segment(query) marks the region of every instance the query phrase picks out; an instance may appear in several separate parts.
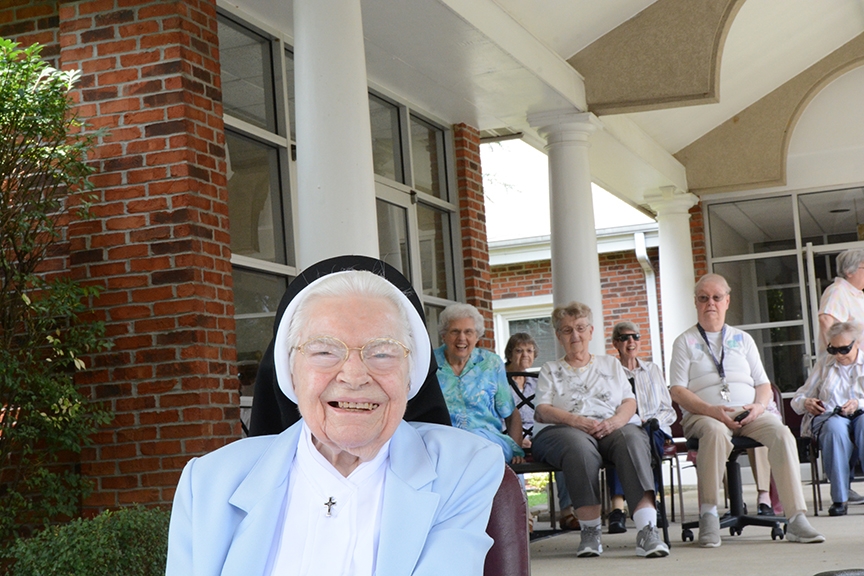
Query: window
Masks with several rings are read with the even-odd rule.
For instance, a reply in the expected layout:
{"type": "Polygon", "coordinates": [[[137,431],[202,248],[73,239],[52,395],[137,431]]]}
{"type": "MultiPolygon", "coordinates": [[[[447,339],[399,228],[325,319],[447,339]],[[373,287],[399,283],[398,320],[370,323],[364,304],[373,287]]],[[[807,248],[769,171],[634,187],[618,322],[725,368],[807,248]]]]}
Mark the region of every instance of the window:
{"type": "Polygon", "coordinates": [[[279,41],[233,19],[230,15],[220,14],[218,24],[226,138],[226,152],[229,222],[231,238],[238,363],[242,408],[249,408],[259,363],[271,339],[277,307],[295,270],[294,231],[291,206],[291,186],[294,163],[290,152],[293,145],[293,61],[290,53],[279,41]]]}
{"type": "Polygon", "coordinates": [[[864,228],[857,225],[864,217],[864,188],[805,193],[788,193],[748,200],[708,202],[705,208],[710,243],[711,269],[725,277],[733,290],[726,322],[750,333],[758,346],[769,377],[786,393],[794,392],[806,379],[810,367],[815,359],[817,330],[817,311],[822,291],[834,280],[837,254],[842,250],[864,245],[864,228]]]}
{"type": "Polygon", "coordinates": [[[456,265],[458,260],[454,236],[458,207],[450,201],[452,185],[447,158],[453,153],[448,147],[450,133],[399,103],[370,92],[369,102],[376,184],[379,243],[380,257],[400,270],[414,285],[426,308],[427,326],[433,341],[437,341],[437,319],[442,309],[459,298],[456,265]]]}
{"type": "MultiPolygon", "coordinates": [[[[251,395],[257,367],[270,340],[277,306],[291,278],[297,275],[292,204],[296,174],[295,152],[296,148],[293,51],[276,35],[265,31],[266,26],[241,21],[230,9],[222,7],[218,19],[226,144],[228,202],[234,284],[238,353],[242,396],[251,395]]],[[[458,298],[456,263],[457,206],[452,203],[452,148],[450,132],[422,114],[389,97],[369,93],[369,102],[374,172],[376,176],[378,239],[381,258],[402,272],[416,288],[428,312],[428,323],[433,340],[437,340],[437,318],[441,309],[458,298]]]]}

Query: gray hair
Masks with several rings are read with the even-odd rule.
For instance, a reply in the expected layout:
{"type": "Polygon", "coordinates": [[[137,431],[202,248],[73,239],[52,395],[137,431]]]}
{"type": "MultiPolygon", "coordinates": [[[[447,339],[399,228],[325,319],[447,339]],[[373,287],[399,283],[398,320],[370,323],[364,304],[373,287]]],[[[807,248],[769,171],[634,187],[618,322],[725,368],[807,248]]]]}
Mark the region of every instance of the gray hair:
{"type": "Polygon", "coordinates": [[[838,322],[829,327],[826,333],[826,337],[829,342],[834,338],[840,335],[849,335],[852,339],[857,341],[861,337],[862,328],[859,323],[852,321],[848,321],[846,322],[838,322]]]}
{"type": "Polygon", "coordinates": [[[522,344],[527,344],[532,346],[534,351],[535,357],[539,352],[539,348],[534,338],[530,334],[523,332],[512,334],[506,345],[504,354],[505,360],[505,364],[509,364],[511,362],[510,357],[516,347],[522,344]]]}
{"type": "Polygon", "coordinates": [[[864,249],[850,249],[840,253],[837,258],[836,262],[838,275],[843,278],[847,279],[856,272],[859,267],[864,263],[864,249]]]}
{"type": "Polygon", "coordinates": [[[448,330],[450,324],[454,321],[469,318],[473,320],[475,325],[475,329],[479,339],[485,334],[485,321],[483,317],[473,305],[462,303],[455,303],[446,307],[440,314],[438,328],[440,337],[443,338],[448,330]]]}
{"type": "Polygon", "coordinates": [[[731,293],[731,289],[727,281],[722,275],[714,273],[709,273],[702,276],[697,282],[694,288],[694,295],[698,295],[707,283],[718,283],[727,295],[731,293]]]}
{"type": "Polygon", "coordinates": [[[639,330],[635,324],[629,321],[623,321],[616,324],[613,329],[612,334],[612,340],[615,341],[620,336],[623,331],[633,332],[639,335],[639,330]]]}
{"type": "Polygon", "coordinates": [[[590,307],[585,304],[574,301],[566,305],[557,307],[554,309],[551,317],[553,326],[556,331],[560,328],[561,324],[565,317],[571,317],[577,319],[582,318],[586,318],[589,324],[593,324],[593,315],[590,307]]]}
{"type": "Polygon", "coordinates": [[[413,372],[414,352],[415,343],[409,320],[400,295],[399,289],[383,277],[368,271],[358,270],[343,274],[334,274],[326,277],[297,296],[300,300],[288,327],[286,342],[291,352],[289,366],[293,371],[294,350],[299,344],[300,333],[309,321],[310,304],[321,298],[342,298],[353,297],[378,298],[391,302],[397,313],[397,322],[396,333],[387,335],[402,342],[409,350],[409,374],[413,372]]]}

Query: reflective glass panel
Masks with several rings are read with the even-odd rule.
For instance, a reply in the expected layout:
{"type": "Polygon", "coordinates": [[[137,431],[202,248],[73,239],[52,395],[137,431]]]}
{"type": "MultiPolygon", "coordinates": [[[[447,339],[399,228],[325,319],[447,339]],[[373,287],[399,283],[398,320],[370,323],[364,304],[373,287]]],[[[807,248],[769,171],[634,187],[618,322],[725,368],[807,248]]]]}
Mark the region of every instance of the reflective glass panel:
{"type": "Polygon", "coordinates": [[[805,357],[804,326],[792,326],[790,327],[770,328],[747,331],[754,339],[759,350],[766,371],[770,380],[784,392],[794,392],[806,381],[808,362],[805,357]]]}
{"type": "Polygon", "coordinates": [[[439,129],[412,115],[411,120],[411,135],[412,163],[414,182],[414,188],[442,199],[447,199],[446,178],[446,168],[443,130],[439,129]]]}
{"type": "Polygon", "coordinates": [[[540,367],[546,362],[558,359],[556,348],[556,340],[550,317],[538,318],[514,320],[509,321],[509,331],[511,336],[516,333],[523,332],[530,334],[536,342],[539,350],[535,358],[534,367],[540,367]]]}
{"type": "Polygon", "coordinates": [[[805,245],[808,242],[818,245],[864,240],[864,187],[851,189],[804,194],[798,196],[802,241],[805,245]]]}
{"type": "Polygon", "coordinates": [[[220,50],[222,92],[224,112],[266,130],[275,131],[275,101],[273,83],[272,52],[270,41],[225,19],[220,18],[218,22],[218,31],[220,50]]]}
{"type": "Polygon", "coordinates": [[[710,205],[708,211],[712,256],[717,257],[791,249],[795,249],[795,238],[791,196],[780,197],[710,205]]]}
{"type": "Polygon", "coordinates": [[[444,311],[444,307],[431,304],[424,304],[424,312],[426,319],[426,325],[433,348],[439,347],[442,343],[439,334],[438,327],[440,314],[444,311]]]}
{"type": "Polygon", "coordinates": [[[422,283],[423,294],[447,299],[455,299],[455,290],[453,276],[453,261],[448,213],[417,203],[417,213],[422,283]]]}
{"type": "Polygon", "coordinates": [[[295,92],[294,69],[294,60],[292,52],[286,50],[285,59],[285,72],[287,91],[288,112],[290,128],[290,139],[296,143],[295,112],[295,92]]]}
{"type": "Polygon", "coordinates": [[[379,258],[398,270],[411,281],[410,265],[408,245],[407,209],[384,201],[378,199],[377,204],[378,236],[379,240],[379,258]]]}
{"type": "Polygon", "coordinates": [[[275,149],[230,132],[226,132],[226,151],[229,204],[229,221],[231,237],[231,249],[233,253],[272,262],[286,264],[286,238],[290,238],[290,233],[286,234],[280,189],[278,153],[275,149]]]}
{"type": "Polygon", "coordinates": [[[237,341],[238,366],[241,389],[241,395],[251,395],[254,388],[254,384],[260,361],[273,336],[273,325],[278,305],[287,287],[287,278],[238,268],[233,268],[235,316],[237,341]]]}
{"type": "Polygon", "coordinates": [[[802,305],[799,284],[797,260],[795,256],[756,259],[739,262],[718,263],[714,265],[714,271],[724,276],[732,289],[730,305],[726,319],[727,323],[731,325],[751,324],[797,320],[802,319],[802,305]]]}
{"type": "Polygon", "coordinates": [[[374,172],[379,175],[404,184],[399,115],[398,107],[370,94],[369,101],[372,138],[374,172]]]}

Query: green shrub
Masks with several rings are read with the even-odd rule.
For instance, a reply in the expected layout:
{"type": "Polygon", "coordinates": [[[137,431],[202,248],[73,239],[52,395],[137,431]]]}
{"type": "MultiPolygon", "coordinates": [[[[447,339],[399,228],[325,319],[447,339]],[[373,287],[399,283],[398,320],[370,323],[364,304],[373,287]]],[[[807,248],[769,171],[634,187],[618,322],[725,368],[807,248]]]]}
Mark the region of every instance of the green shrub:
{"type": "Polygon", "coordinates": [[[170,513],[166,510],[137,507],[104,512],[92,519],[78,519],[64,525],[50,527],[32,538],[20,539],[8,550],[14,563],[8,576],[164,576],[167,554],[168,526],[170,513]]]}

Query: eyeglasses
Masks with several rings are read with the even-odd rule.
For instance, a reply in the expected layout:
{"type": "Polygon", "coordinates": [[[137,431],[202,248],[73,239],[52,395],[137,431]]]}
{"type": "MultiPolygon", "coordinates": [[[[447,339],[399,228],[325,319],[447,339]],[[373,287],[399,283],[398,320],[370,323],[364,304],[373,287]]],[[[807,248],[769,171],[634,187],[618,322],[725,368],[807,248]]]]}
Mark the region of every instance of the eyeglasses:
{"type": "Polygon", "coordinates": [[[461,330],[453,328],[455,329],[448,330],[447,333],[450,336],[454,338],[458,338],[459,336],[464,334],[465,337],[470,339],[477,335],[477,331],[474,329],[467,329],[461,330]]]}
{"type": "Polygon", "coordinates": [[[556,331],[559,333],[567,336],[572,335],[574,331],[582,334],[591,327],[591,324],[578,324],[574,327],[566,326],[556,331]]]}
{"type": "Polygon", "coordinates": [[[829,344],[827,347],[827,352],[831,355],[845,355],[850,353],[855,343],[855,339],[847,345],[839,347],[836,347],[829,344]]]}
{"type": "Polygon", "coordinates": [[[639,341],[641,337],[639,334],[627,333],[629,334],[621,334],[615,339],[619,342],[626,342],[631,339],[636,340],[634,341],[639,341]]]}
{"type": "Polygon", "coordinates": [[[376,338],[370,340],[360,348],[350,347],[337,338],[329,336],[317,336],[296,347],[306,358],[311,366],[322,369],[331,369],[346,363],[351,350],[358,350],[361,360],[370,372],[381,373],[387,373],[397,370],[409,353],[409,349],[402,343],[396,340],[388,338],[376,338]]]}
{"type": "Polygon", "coordinates": [[[702,294],[695,297],[698,303],[704,304],[712,300],[716,303],[718,303],[725,299],[728,294],[717,295],[717,294],[710,296],[702,294]]]}

